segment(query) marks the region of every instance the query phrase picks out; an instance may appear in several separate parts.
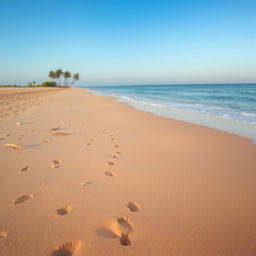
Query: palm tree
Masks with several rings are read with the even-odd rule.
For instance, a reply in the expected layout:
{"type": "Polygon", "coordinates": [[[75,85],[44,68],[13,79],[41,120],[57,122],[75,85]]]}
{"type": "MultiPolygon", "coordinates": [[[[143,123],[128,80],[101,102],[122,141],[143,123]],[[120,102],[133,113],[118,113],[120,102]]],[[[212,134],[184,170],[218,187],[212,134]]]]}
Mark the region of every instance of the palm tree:
{"type": "Polygon", "coordinates": [[[75,80],[79,80],[80,76],[77,72],[76,74],[73,75],[73,79],[75,80]]]}
{"type": "Polygon", "coordinates": [[[64,80],[64,86],[67,86],[68,84],[69,78],[71,78],[71,73],[69,71],[65,71],[63,74],[64,80]]]}
{"type": "Polygon", "coordinates": [[[50,71],[49,72],[48,77],[54,80],[56,80],[56,73],[52,70],[50,71]]]}
{"type": "Polygon", "coordinates": [[[80,79],[80,75],[77,73],[73,75],[73,80],[70,85],[73,85],[76,81],[80,79]]]}
{"type": "Polygon", "coordinates": [[[80,75],[77,73],[73,75],[73,80],[70,84],[69,81],[69,80],[72,76],[70,72],[68,71],[63,72],[62,69],[57,69],[56,71],[52,71],[54,70],[49,71],[48,77],[56,81],[57,82],[57,86],[61,86],[62,85],[62,81],[61,80],[63,75],[64,79],[64,83],[63,86],[67,86],[72,85],[78,80],[80,79],[80,75]]]}
{"type": "Polygon", "coordinates": [[[50,72],[49,70],[48,77],[49,77],[53,79],[55,78],[55,73],[52,69],[50,72]]]}
{"type": "Polygon", "coordinates": [[[80,79],[80,75],[77,73],[73,75],[73,83],[71,84],[73,84],[78,80],[80,79]]]}
{"type": "Polygon", "coordinates": [[[63,74],[63,73],[62,69],[58,69],[55,71],[56,77],[56,81],[58,79],[59,80],[58,85],[61,86],[61,77],[63,74]]]}

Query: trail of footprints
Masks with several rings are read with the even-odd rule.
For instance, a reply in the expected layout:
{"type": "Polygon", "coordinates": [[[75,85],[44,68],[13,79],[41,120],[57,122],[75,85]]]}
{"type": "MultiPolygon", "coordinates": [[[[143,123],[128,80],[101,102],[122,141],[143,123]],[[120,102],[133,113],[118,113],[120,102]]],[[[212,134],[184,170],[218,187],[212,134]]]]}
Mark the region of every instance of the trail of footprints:
{"type": "MultiPolygon", "coordinates": [[[[115,228],[109,231],[114,233],[116,237],[118,237],[122,246],[128,246],[132,244],[131,238],[134,231],[135,227],[131,220],[128,217],[122,216],[115,219],[115,228]]],[[[72,256],[80,249],[82,245],[82,241],[73,241],[62,244],[52,251],[51,256],[72,256]]],[[[34,194],[26,194],[15,199],[10,202],[13,204],[18,204],[23,203],[34,198],[34,194]]],[[[71,213],[73,209],[71,206],[65,206],[61,208],[56,210],[56,216],[64,216],[71,213]]],[[[130,212],[137,212],[141,210],[141,205],[137,202],[128,202],[126,206],[130,212]]],[[[58,126],[51,129],[54,132],[53,135],[63,136],[64,135],[69,135],[69,133],[62,132],[60,126],[58,126]]],[[[20,146],[15,144],[5,144],[4,147],[10,150],[20,150],[24,149],[20,146]]],[[[51,168],[59,168],[62,164],[62,160],[52,160],[51,168]]],[[[108,170],[103,173],[108,177],[113,177],[117,174],[112,170],[108,170]]],[[[19,170],[21,172],[26,172],[32,169],[30,165],[24,167],[19,170]]],[[[117,159],[121,153],[120,151],[116,151],[112,155],[113,159],[117,160],[117,159]]],[[[92,180],[87,182],[81,182],[80,185],[86,187],[92,183],[92,180]]],[[[116,165],[116,161],[107,161],[108,166],[113,167],[116,165]]],[[[7,237],[7,232],[0,232],[0,239],[7,237]]],[[[95,140],[91,139],[91,140],[85,144],[89,146],[93,144],[95,140]]],[[[115,141],[114,135],[110,134],[111,141],[115,141]]],[[[119,144],[114,144],[113,147],[115,148],[119,148],[119,144]]],[[[43,140],[43,143],[48,143],[48,140],[43,140]]],[[[45,182],[41,182],[40,185],[45,185],[45,182]]],[[[105,130],[101,132],[105,135],[105,130]]],[[[16,125],[21,125],[23,123],[19,122],[20,123],[16,125]]],[[[23,135],[19,138],[24,137],[23,135]]],[[[2,136],[0,139],[3,139],[2,136]]]]}
{"type": "MultiPolygon", "coordinates": [[[[135,227],[131,220],[128,217],[122,216],[116,219],[112,226],[112,230],[110,230],[115,236],[119,238],[120,244],[124,246],[128,246],[132,244],[132,240],[131,238],[134,232],[135,227]]],[[[129,211],[132,212],[137,212],[141,210],[141,205],[137,202],[128,202],[126,206],[129,211]]],[[[117,176],[116,175],[115,171],[109,170],[111,171],[105,171],[105,175],[109,177],[117,176]]],[[[120,151],[116,151],[112,156],[113,159],[117,160],[121,152],[120,151]]],[[[107,164],[112,167],[116,166],[116,161],[108,161],[107,164]]],[[[115,141],[114,135],[110,134],[111,141],[115,141]]],[[[112,146],[116,149],[119,148],[119,144],[115,144],[112,146]]],[[[106,132],[101,132],[104,133],[106,132]]]]}

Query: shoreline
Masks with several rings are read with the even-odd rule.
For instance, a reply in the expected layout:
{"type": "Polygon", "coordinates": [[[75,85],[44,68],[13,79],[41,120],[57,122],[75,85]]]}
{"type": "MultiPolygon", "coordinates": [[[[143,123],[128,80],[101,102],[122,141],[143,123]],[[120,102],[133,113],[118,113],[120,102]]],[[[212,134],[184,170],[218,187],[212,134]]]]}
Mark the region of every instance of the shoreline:
{"type": "MultiPolygon", "coordinates": [[[[150,256],[189,255],[193,256],[208,255],[254,255],[256,251],[255,238],[256,223],[255,219],[256,209],[255,199],[256,185],[256,147],[245,138],[203,126],[158,116],[142,111],[135,110],[132,106],[117,102],[111,97],[96,96],[79,87],[38,94],[20,95],[6,110],[9,114],[1,116],[1,141],[0,159],[1,163],[0,196],[2,209],[0,213],[0,234],[7,234],[0,238],[1,253],[5,256],[15,255],[38,256],[53,255],[55,248],[72,241],[80,241],[81,248],[77,255],[146,255],[150,256]],[[121,217],[129,218],[132,227],[128,232],[131,245],[123,246],[117,219],[121,217]],[[21,150],[10,150],[3,147],[7,142],[22,146],[21,150]],[[25,195],[32,195],[26,201],[16,204],[17,199],[25,195]],[[134,208],[137,204],[138,211],[131,211],[131,204],[134,208]]],[[[10,97],[6,96],[6,102],[10,102],[10,97]]]]}
{"type": "Polygon", "coordinates": [[[163,109],[159,107],[159,111],[155,111],[157,110],[148,106],[148,108],[144,108],[143,105],[129,102],[114,96],[104,95],[92,90],[87,90],[87,88],[80,88],[85,90],[92,95],[104,97],[107,97],[115,101],[120,103],[124,103],[132,107],[132,109],[143,112],[152,114],[159,117],[180,121],[188,123],[205,127],[230,134],[239,136],[245,138],[249,140],[254,144],[256,144],[256,125],[254,124],[244,123],[233,120],[221,118],[222,117],[213,116],[196,112],[179,109],[172,108],[168,107],[168,112],[163,111],[163,109]]]}

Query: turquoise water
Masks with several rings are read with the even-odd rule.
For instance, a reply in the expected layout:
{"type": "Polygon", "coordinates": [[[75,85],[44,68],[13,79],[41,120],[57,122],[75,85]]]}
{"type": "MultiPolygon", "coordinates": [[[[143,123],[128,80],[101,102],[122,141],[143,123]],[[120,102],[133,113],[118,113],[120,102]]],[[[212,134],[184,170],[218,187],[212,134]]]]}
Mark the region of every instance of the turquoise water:
{"type": "MultiPolygon", "coordinates": [[[[211,120],[213,118],[212,122],[219,122],[223,121],[232,126],[232,122],[236,126],[246,127],[250,128],[251,135],[247,136],[239,133],[239,128],[237,128],[238,132],[233,133],[256,139],[256,84],[194,84],[192,85],[154,85],[132,86],[102,86],[86,87],[86,89],[98,95],[115,97],[119,101],[125,102],[141,110],[147,111],[158,115],[206,125],[215,128],[224,129],[207,124],[203,119],[211,120]],[[183,117],[179,119],[179,109],[183,113],[183,117]]],[[[232,133],[232,129],[225,129],[232,133]]]]}

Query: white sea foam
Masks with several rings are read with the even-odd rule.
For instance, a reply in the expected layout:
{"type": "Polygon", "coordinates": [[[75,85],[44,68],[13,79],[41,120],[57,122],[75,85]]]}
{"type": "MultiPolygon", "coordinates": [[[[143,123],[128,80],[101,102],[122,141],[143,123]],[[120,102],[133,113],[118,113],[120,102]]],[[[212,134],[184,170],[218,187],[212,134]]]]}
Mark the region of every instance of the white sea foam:
{"type": "Polygon", "coordinates": [[[118,100],[133,104],[134,103],[136,104],[149,105],[157,107],[162,107],[175,109],[180,110],[178,109],[184,110],[201,113],[212,116],[221,117],[219,118],[229,119],[238,122],[240,122],[256,124],[256,114],[252,113],[240,112],[225,108],[217,106],[209,106],[202,104],[197,103],[193,104],[189,103],[171,102],[154,102],[147,99],[141,100],[143,99],[128,96],[120,94],[112,93],[108,95],[109,94],[99,92],[100,95],[111,96],[117,98],[118,100]]]}
{"type": "Polygon", "coordinates": [[[256,114],[252,113],[241,112],[241,115],[251,117],[256,117],[256,114]]]}
{"type": "MultiPolygon", "coordinates": [[[[204,125],[243,136],[254,139],[256,142],[256,111],[251,100],[247,102],[243,101],[242,102],[236,101],[226,93],[213,89],[218,93],[222,92],[222,95],[212,95],[212,91],[206,93],[202,92],[200,87],[199,93],[195,94],[191,93],[190,90],[186,91],[186,88],[181,90],[164,89],[158,90],[158,85],[151,90],[148,86],[145,90],[145,87],[125,87],[120,88],[112,87],[106,89],[102,87],[98,90],[92,89],[91,92],[99,95],[115,97],[119,101],[128,103],[138,109],[150,112],[162,116],[190,122],[204,125]],[[207,94],[203,100],[200,98],[207,94]]],[[[254,97],[250,95],[251,99],[254,97]]]]}
{"type": "Polygon", "coordinates": [[[128,103],[134,103],[138,104],[149,105],[158,107],[162,107],[178,109],[202,113],[214,116],[232,120],[239,122],[242,122],[256,124],[256,118],[255,120],[247,118],[243,118],[242,116],[247,117],[256,117],[256,114],[250,113],[242,113],[229,109],[225,109],[221,107],[212,106],[208,106],[201,104],[190,104],[174,102],[171,102],[163,104],[152,102],[153,101],[138,100],[131,97],[126,96],[122,95],[115,95],[114,97],[118,98],[119,100],[123,101],[123,100],[128,103]]]}

